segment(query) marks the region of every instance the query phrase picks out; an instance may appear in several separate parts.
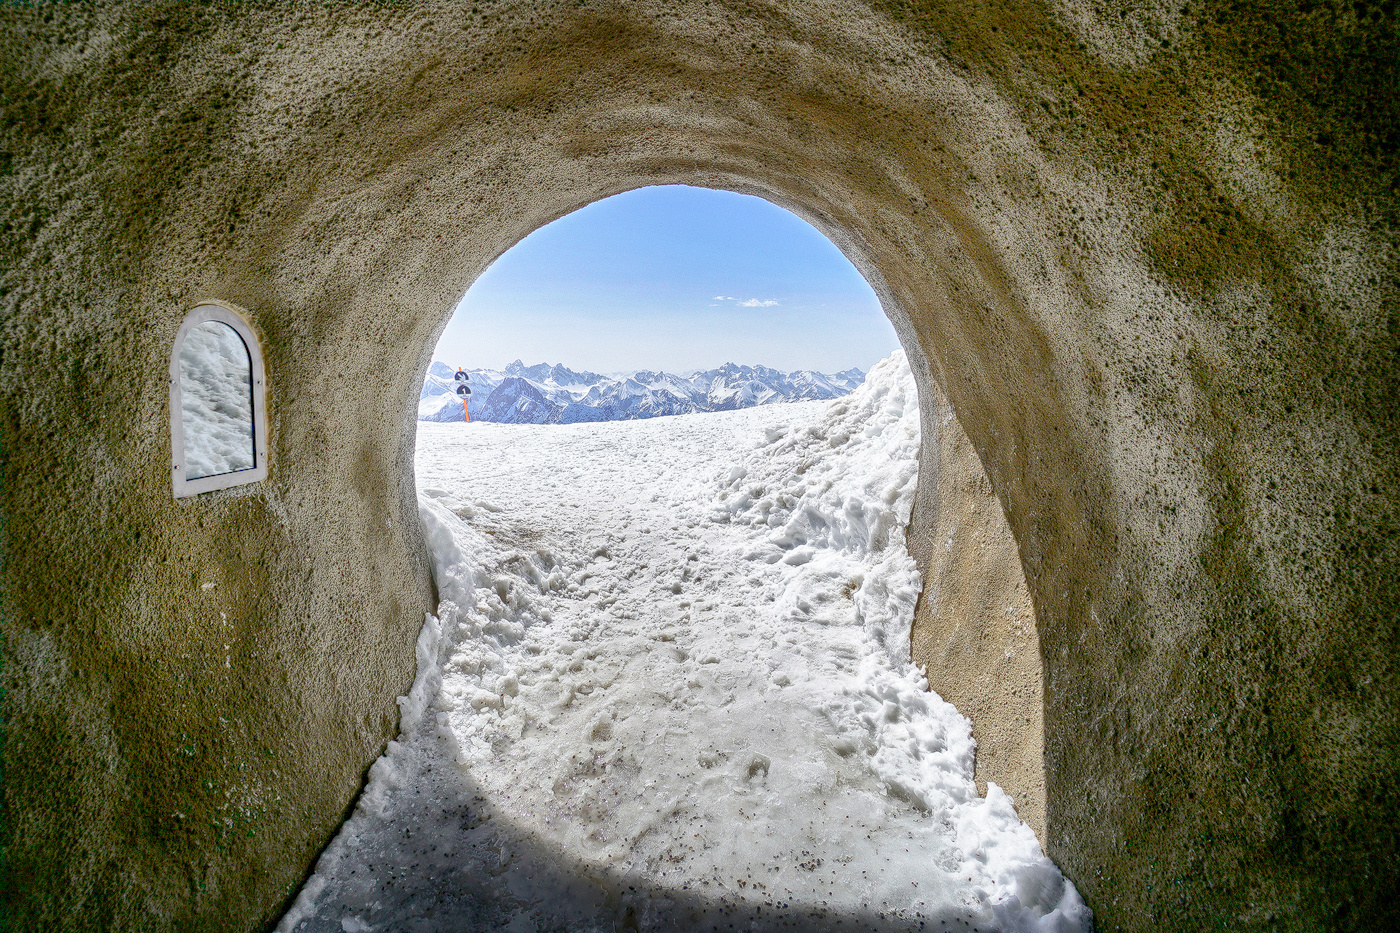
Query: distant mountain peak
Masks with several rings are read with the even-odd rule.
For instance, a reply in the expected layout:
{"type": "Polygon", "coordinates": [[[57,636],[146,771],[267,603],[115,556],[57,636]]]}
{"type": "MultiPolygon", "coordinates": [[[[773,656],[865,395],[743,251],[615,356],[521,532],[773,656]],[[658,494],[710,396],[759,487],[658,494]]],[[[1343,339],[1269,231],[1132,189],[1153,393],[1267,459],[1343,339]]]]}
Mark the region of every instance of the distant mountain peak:
{"type": "MultiPolygon", "coordinates": [[[[641,370],[604,376],[587,371],[577,372],[561,364],[540,363],[527,366],[518,358],[502,370],[467,369],[474,392],[468,403],[472,420],[540,424],[624,420],[696,412],[729,410],[782,402],[833,399],[847,394],[863,381],[864,373],[856,367],[833,375],[802,369],[787,373],[763,365],[749,366],[728,361],[717,368],[680,376],[662,371],[641,370]]],[[[439,361],[430,366],[420,398],[419,418],[430,421],[463,421],[465,413],[454,392],[455,368],[439,361]]]]}

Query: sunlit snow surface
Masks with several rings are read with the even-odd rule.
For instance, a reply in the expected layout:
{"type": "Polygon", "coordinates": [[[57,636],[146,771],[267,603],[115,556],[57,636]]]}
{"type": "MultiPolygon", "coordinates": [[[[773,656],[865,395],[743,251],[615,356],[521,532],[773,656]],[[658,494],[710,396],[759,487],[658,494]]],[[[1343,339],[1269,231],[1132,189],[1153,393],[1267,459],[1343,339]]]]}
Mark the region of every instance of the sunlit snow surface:
{"type": "Polygon", "coordinates": [[[919,426],[914,382],[899,353],[846,399],[647,420],[568,426],[420,424],[417,468],[423,518],[441,595],[440,622],[430,616],[418,642],[419,677],[402,705],[402,735],[374,766],[362,800],[278,929],[351,931],[848,930],[1088,930],[1090,913],[994,784],[985,800],[975,793],[969,723],[933,693],[908,660],[909,626],[920,580],[902,541],[915,487],[919,426]]]}

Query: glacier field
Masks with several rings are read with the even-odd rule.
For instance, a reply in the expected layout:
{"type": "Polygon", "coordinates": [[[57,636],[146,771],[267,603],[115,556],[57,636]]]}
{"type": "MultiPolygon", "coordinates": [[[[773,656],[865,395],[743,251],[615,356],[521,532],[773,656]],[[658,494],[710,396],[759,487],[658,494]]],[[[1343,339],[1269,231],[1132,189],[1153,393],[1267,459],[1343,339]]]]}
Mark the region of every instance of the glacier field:
{"type": "Polygon", "coordinates": [[[974,746],[968,721],[936,695],[909,660],[909,626],[921,582],[903,541],[916,483],[919,424],[915,384],[899,352],[844,398],[603,424],[420,424],[417,455],[421,513],[442,602],[417,639],[417,680],[401,702],[401,733],[370,771],[367,788],[278,928],[282,931],[619,931],[623,930],[1088,931],[1091,913],[995,784],[980,798],[972,776],[974,746]]]}

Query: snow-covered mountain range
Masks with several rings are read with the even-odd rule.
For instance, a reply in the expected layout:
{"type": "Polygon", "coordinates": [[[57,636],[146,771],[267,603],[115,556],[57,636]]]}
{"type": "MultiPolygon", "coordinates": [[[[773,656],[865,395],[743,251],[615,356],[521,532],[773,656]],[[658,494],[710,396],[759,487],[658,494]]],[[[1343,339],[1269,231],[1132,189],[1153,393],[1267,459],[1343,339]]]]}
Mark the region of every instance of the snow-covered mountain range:
{"type": "MultiPolygon", "coordinates": [[[[501,370],[468,369],[472,391],[468,406],[472,420],[504,423],[559,424],[636,419],[696,412],[731,410],[788,401],[833,399],[847,394],[862,383],[866,374],[856,368],[832,375],[803,370],[785,373],[767,367],[726,364],[718,368],[681,376],[663,372],[644,371],[609,375],[573,371],[561,365],[538,364],[526,367],[519,359],[501,370]]],[[[461,400],[454,394],[454,370],[440,361],[430,366],[419,401],[419,420],[439,422],[465,421],[461,400]]]]}

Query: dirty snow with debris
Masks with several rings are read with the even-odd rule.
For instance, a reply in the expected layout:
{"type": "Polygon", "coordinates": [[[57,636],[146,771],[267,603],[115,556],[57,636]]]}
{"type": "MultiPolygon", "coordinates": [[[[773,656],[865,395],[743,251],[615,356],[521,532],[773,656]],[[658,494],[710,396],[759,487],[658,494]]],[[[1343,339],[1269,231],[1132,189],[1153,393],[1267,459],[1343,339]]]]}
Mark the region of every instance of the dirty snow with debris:
{"type": "Polygon", "coordinates": [[[417,458],[421,513],[442,602],[418,637],[418,677],[402,705],[401,735],[374,766],[357,806],[278,928],[283,931],[585,931],[695,929],[1078,931],[1092,928],[1089,911],[994,784],[979,798],[972,777],[974,746],[967,720],[931,691],[909,660],[909,625],[921,582],[903,541],[916,481],[919,424],[915,386],[901,352],[894,354],[846,399],[582,426],[420,424],[417,458]]]}

